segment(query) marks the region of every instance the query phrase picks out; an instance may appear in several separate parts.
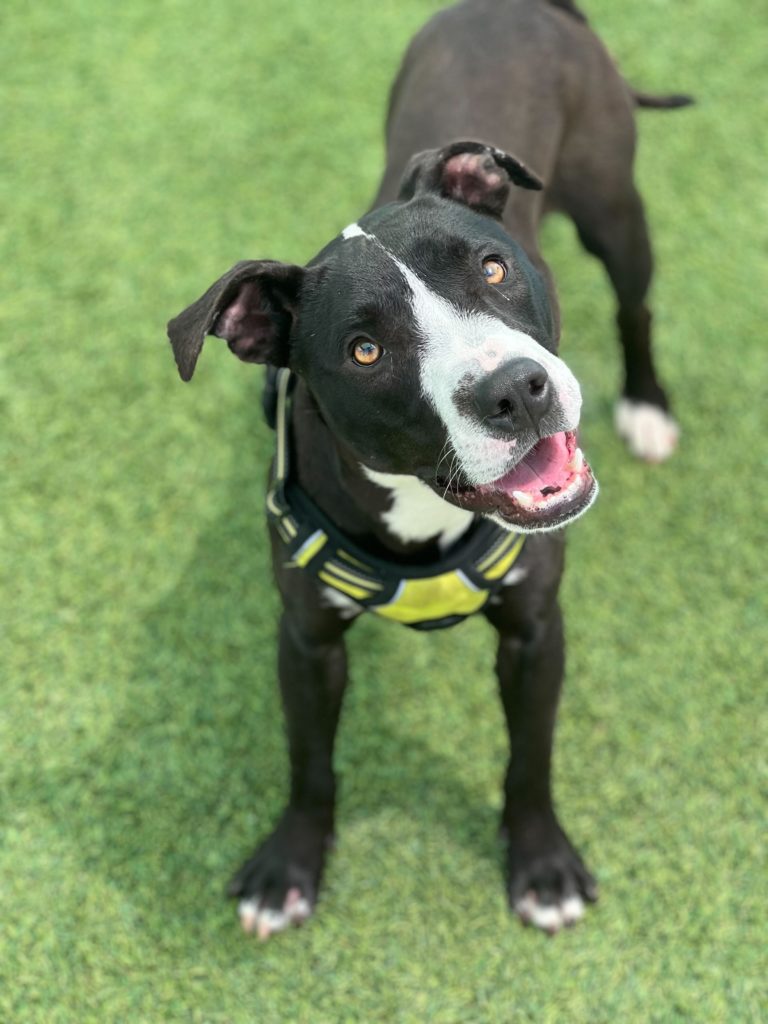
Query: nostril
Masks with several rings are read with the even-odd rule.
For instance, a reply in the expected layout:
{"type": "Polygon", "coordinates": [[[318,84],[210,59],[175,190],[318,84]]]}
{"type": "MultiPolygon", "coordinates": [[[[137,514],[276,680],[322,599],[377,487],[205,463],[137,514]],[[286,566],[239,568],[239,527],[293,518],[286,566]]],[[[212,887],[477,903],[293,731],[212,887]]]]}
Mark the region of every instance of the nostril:
{"type": "Polygon", "coordinates": [[[508,399],[502,399],[498,404],[496,416],[501,417],[511,418],[514,410],[513,405],[508,399]]]}
{"type": "Polygon", "coordinates": [[[542,373],[531,377],[528,382],[528,390],[530,395],[535,398],[541,397],[544,393],[546,389],[548,380],[546,374],[542,373]]]}

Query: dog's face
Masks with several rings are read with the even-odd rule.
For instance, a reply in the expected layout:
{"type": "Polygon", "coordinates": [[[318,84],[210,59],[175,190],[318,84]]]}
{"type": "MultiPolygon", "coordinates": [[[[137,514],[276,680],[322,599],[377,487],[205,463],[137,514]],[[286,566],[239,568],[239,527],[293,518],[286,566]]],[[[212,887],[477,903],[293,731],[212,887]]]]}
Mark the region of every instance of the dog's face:
{"type": "Polygon", "coordinates": [[[581,400],[577,381],[556,354],[557,341],[545,283],[518,244],[505,232],[500,219],[512,180],[528,188],[541,186],[514,158],[474,143],[460,143],[415,157],[406,172],[398,201],[368,214],[325,247],[305,269],[266,262],[239,264],[168,327],[182,377],[189,379],[206,332],[225,338],[241,359],[289,366],[304,379],[337,441],[369,471],[416,476],[452,503],[490,516],[514,529],[532,531],[558,527],[585,511],[596,495],[597,485],[575,442],[581,400]]]}

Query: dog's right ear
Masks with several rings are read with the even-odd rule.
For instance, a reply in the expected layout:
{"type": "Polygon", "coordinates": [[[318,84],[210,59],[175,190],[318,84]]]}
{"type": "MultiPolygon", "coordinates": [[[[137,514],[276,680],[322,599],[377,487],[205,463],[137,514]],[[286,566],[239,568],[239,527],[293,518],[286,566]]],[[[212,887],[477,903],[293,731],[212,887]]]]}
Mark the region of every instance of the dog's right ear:
{"type": "Polygon", "coordinates": [[[271,261],[244,261],[237,264],[207,290],[203,296],[168,323],[168,334],[181,378],[188,382],[191,378],[206,336],[212,335],[225,339],[231,351],[245,361],[285,366],[288,358],[288,342],[293,322],[297,315],[304,272],[302,267],[271,261]]]}
{"type": "Polygon", "coordinates": [[[434,193],[463,204],[477,211],[496,218],[501,218],[511,185],[532,190],[542,190],[543,182],[517,158],[482,142],[467,140],[454,142],[441,149],[423,151],[413,156],[406,167],[401,180],[398,198],[406,201],[419,194],[434,193]]]}

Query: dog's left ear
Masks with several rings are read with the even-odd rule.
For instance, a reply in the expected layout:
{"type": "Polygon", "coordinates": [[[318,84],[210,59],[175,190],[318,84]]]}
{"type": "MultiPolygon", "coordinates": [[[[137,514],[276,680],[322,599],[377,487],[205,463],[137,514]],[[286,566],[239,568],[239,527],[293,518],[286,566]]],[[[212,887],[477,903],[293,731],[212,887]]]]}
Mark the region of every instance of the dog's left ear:
{"type": "Polygon", "coordinates": [[[453,142],[440,150],[430,150],[414,155],[408,163],[402,179],[398,199],[407,200],[421,193],[435,193],[464,204],[477,211],[497,218],[501,217],[512,184],[531,190],[542,190],[543,182],[521,162],[514,157],[486,144],[473,141],[453,142]]]}
{"type": "Polygon", "coordinates": [[[302,267],[265,260],[239,262],[213,284],[198,300],[169,322],[167,330],[181,378],[190,381],[206,336],[212,335],[225,339],[231,351],[244,361],[283,366],[287,364],[289,335],[298,311],[301,287],[305,272],[302,267]]]}

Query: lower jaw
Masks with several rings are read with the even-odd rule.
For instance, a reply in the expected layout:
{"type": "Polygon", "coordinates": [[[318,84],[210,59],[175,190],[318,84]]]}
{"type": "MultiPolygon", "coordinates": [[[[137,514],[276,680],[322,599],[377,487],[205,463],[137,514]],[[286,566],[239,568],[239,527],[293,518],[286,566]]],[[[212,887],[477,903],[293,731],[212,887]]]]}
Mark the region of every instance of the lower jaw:
{"type": "Polygon", "coordinates": [[[529,487],[526,491],[514,489],[516,469],[511,471],[494,484],[478,486],[456,486],[443,489],[437,480],[432,486],[442,497],[461,508],[490,517],[516,531],[525,533],[544,532],[564,527],[587,511],[597,496],[599,488],[589,466],[584,460],[577,446],[575,434],[569,433],[543,439],[539,446],[558,442],[561,449],[566,444],[570,459],[563,468],[563,473],[570,471],[570,475],[559,480],[557,488],[543,488],[550,494],[529,487]]]}
{"type": "Polygon", "coordinates": [[[562,528],[575,520],[585,513],[596,499],[599,489],[597,482],[590,474],[589,480],[579,486],[573,495],[564,497],[560,502],[553,502],[549,507],[528,509],[517,506],[510,507],[502,504],[492,511],[479,510],[485,515],[489,515],[515,530],[525,533],[545,532],[562,528]]]}
{"type": "Polygon", "coordinates": [[[545,532],[561,528],[583,515],[593,503],[599,491],[597,481],[590,475],[588,482],[579,488],[577,493],[549,503],[544,507],[525,508],[513,503],[500,500],[479,500],[471,494],[442,493],[436,488],[443,498],[460,508],[495,519],[510,528],[523,533],[545,532]]]}

